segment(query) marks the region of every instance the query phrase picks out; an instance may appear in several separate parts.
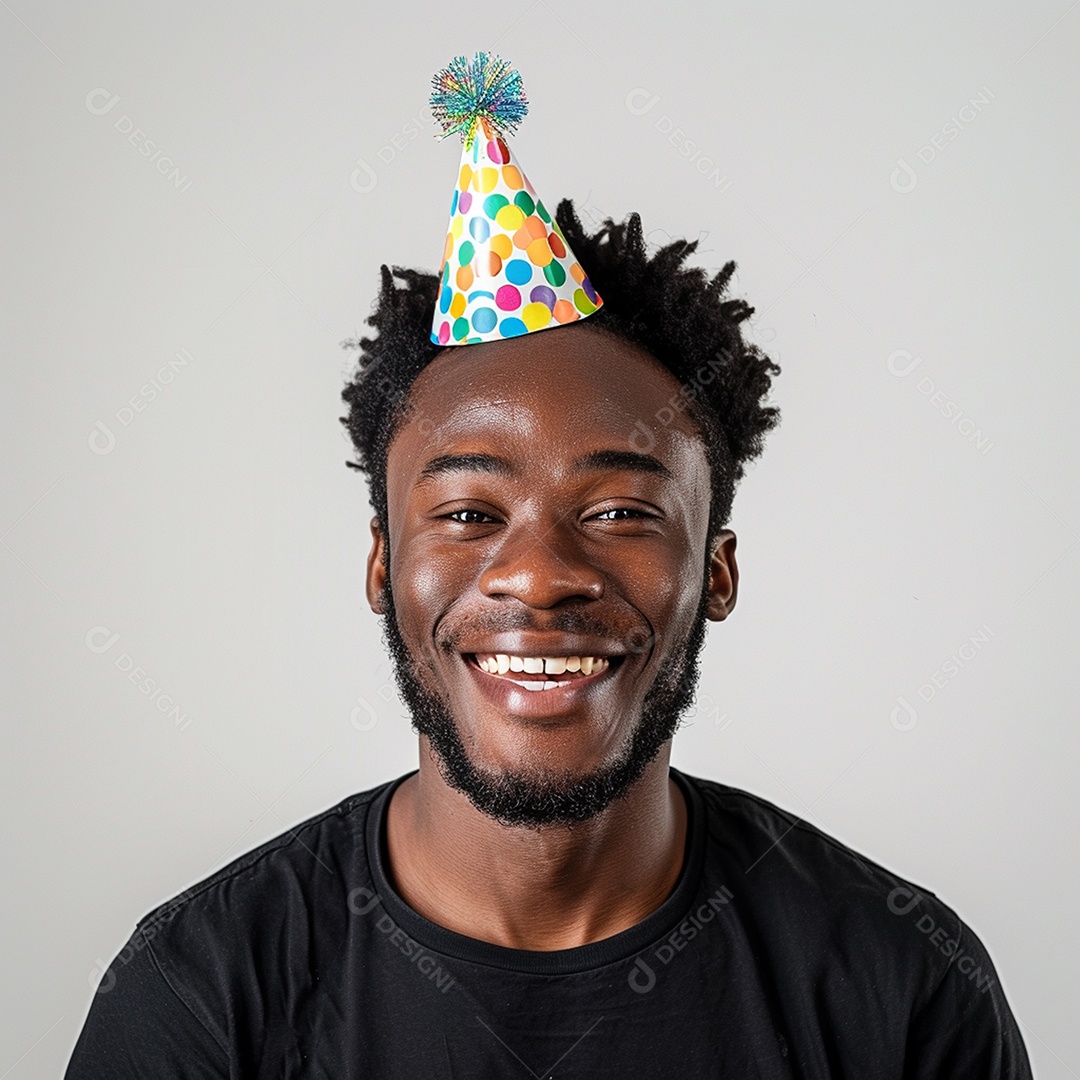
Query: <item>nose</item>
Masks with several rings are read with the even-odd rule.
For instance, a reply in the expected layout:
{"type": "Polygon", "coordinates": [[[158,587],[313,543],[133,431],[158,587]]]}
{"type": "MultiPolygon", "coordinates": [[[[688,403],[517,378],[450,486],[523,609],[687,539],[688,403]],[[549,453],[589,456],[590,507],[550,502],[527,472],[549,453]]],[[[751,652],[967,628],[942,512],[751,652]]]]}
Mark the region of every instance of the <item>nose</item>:
{"type": "Polygon", "coordinates": [[[546,532],[523,528],[507,534],[506,538],[481,574],[478,585],[484,595],[496,599],[511,596],[529,607],[541,609],[554,607],[567,599],[599,599],[604,593],[604,578],[568,530],[557,526],[546,532]]]}

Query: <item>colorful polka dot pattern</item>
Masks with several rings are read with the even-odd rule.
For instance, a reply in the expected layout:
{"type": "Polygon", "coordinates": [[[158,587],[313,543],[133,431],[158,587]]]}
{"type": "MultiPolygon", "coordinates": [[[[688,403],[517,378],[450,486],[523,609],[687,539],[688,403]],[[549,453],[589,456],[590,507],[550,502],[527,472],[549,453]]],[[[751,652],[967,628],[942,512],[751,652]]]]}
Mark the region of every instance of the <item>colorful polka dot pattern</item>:
{"type": "Polygon", "coordinates": [[[443,252],[440,287],[430,340],[443,346],[505,339],[575,321],[595,312],[603,303],[570,249],[558,225],[519,166],[515,164],[505,140],[493,136],[487,126],[463,152],[443,252]]]}

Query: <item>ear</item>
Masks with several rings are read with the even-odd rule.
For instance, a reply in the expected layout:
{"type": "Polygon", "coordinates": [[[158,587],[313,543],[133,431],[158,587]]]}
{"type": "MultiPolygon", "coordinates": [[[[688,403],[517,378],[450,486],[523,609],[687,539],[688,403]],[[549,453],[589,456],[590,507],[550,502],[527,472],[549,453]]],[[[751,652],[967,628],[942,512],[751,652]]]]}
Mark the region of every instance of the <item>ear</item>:
{"type": "Polygon", "coordinates": [[[367,599],[373,612],[378,615],[386,614],[384,594],[387,573],[385,563],[385,539],[376,517],[372,517],[370,524],[373,543],[367,562],[366,587],[367,599]]]}
{"type": "Polygon", "coordinates": [[[735,557],[737,539],[735,533],[725,528],[713,540],[713,552],[710,564],[709,596],[706,613],[708,619],[712,621],[723,621],[732,611],[736,603],[738,584],[738,569],[735,557]]]}

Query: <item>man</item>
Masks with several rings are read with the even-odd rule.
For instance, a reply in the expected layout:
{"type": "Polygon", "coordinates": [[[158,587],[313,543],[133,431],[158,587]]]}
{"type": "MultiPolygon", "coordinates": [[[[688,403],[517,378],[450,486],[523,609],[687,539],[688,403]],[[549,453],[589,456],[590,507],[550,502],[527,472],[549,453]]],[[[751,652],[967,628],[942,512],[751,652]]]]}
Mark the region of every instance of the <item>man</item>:
{"type": "Polygon", "coordinates": [[[941,901],[760,798],[669,768],[672,735],[693,697],[706,624],[729,616],[737,599],[736,535],[727,527],[735,485],[779,415],[762,403],[779,368],[744,340],[739,327],[753,309],[725,296],[733,262],[713,278],[683,264],[696,245],[678,241],[648,256],[637,214],[587,235],[568,201],[555,217],[603,302],[587,319],[459,349],[427,338],[442,283],[437,276],[387,268],[358,373],[345,392],[348,426],[375,505],[366,592],[382,618],[402,696],[420,738],[419,770],[351,798],[243,857],[147,917],[105,976],[69,1068],[72,1080],[93,1077],[462,1077],[1015,1078],[1031,1076],[1025,1049],[987,953],[974,933],[941,901]]]}

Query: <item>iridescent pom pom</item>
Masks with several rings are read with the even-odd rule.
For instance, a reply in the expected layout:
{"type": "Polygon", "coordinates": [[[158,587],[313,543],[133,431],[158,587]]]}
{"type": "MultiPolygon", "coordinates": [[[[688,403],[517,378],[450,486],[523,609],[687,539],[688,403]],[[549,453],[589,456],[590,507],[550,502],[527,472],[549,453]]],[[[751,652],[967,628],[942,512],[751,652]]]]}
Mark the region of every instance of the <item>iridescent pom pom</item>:
{"type": "Polygon", "coordinates": [[[513,133],[529,110],[520,75],[508,62],[495,55],[477,52],[471,61],[464,56],[455,57],[448,67],[433,75],[430,103],[435,120],[443,128],[442,137],[455,132],[459,133],[466,147],[471,147],[478,123],[484,119],[496,134],[513,133]]]}

